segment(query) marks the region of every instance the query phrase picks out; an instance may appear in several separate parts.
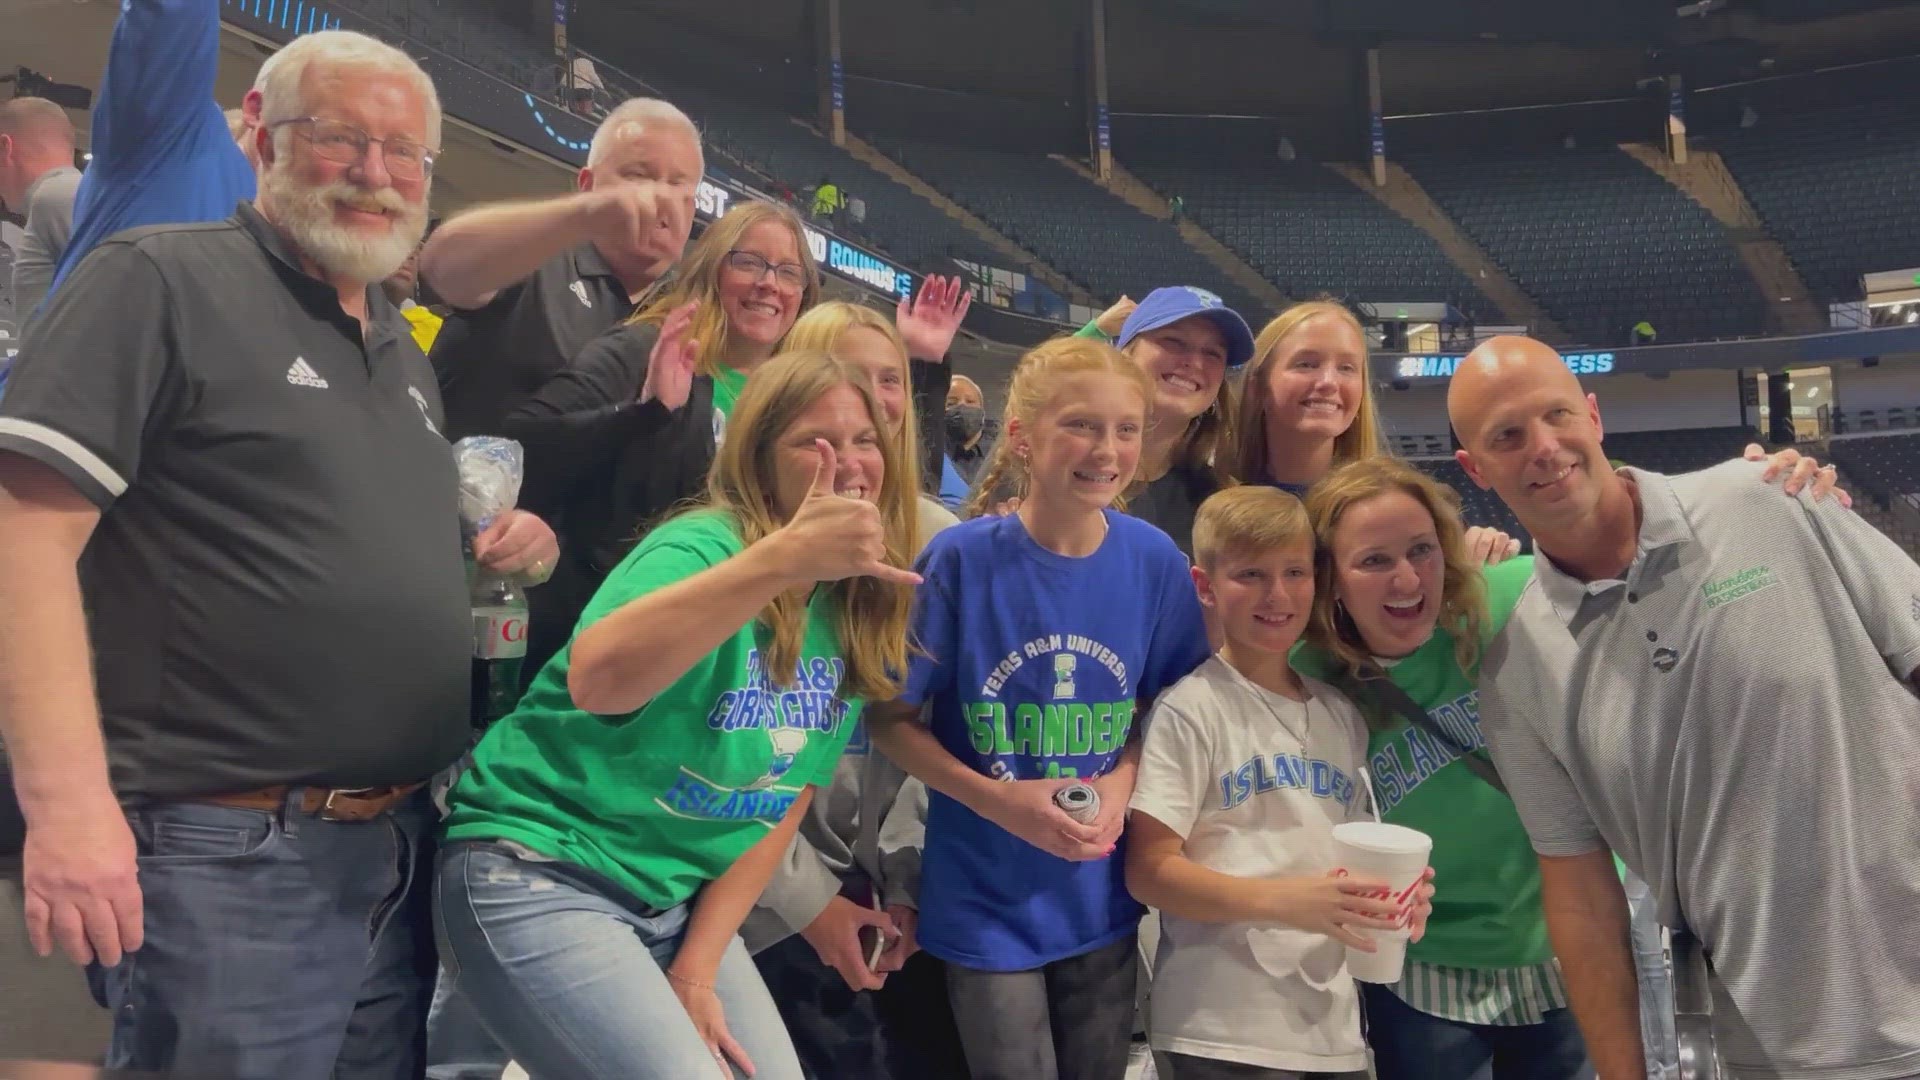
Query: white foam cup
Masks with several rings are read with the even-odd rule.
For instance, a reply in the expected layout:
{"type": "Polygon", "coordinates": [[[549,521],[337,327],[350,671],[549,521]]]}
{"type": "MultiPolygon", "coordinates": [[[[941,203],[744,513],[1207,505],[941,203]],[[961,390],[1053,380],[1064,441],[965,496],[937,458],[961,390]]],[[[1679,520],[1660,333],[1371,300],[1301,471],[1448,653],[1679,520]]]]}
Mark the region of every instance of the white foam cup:
{"type": "Polygon", "coordinates": [[[1377,947],[1372,953],[1347,948],[1347,970],[1357,981],[1388,984],[1399,981],[1403,969],[1414,896],[1427,868],[1432,845],[1431,837],[1414,829],[1387,823],[1365,821],[1340,824],[1333,828],[1337,874],[1383,881],[1388,889],[1372,898],[1396,903],[1400,928],[1388,932],[1355,928],[1355,932],[1372,939],[1377,947]]]}

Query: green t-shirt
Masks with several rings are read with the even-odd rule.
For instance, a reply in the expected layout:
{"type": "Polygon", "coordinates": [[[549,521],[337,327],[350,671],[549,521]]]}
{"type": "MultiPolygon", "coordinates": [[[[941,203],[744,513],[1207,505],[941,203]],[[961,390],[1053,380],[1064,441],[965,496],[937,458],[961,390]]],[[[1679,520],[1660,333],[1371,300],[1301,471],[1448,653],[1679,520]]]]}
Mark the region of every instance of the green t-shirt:
{"type": "Polygon", "coordinates": [[[714,409],[724,417],[729,417],[748,378],[744,371],[720,365],[713,377],[714,387],[714,409]]]}
{"type": "MultiPolygon", "coordinates": [[[[689,899],[777,824],[806,785],[829,785],[862,703],[839,696],[845,671],[827,591],[821,589],[812,603],[797,677],[778,687],[762,668],[759,624],[750,622],[639,710],[615,717],[590,714],[574,707],[567,687],[569,650],[562,650],[541,670],[516,710],[493,726],[475,749],[473,763],[449,794],[448,840],[502,839],[597,872],[626,888],[645,904],[668,909],[689,899]]],[[[699,573],[739,553],[743,548],[730,518],[711,511],[686,514],[659,526],[613,570],[586,608],[575,634],[634,599],[699,573]]]]}
{"type": "MultiPolygon", "coordinates": [[[[1368,770],[1382,819],[1426,832],[1434,839],[1435,898],[1426,936],[1408,952],[1416,960],[1449,967],[1508,968],[1544,963],[1553,957],[1545,926],[1537,861],[1512,800],[1398,715],[1371,716],[1368,770]]],[[[1485,747],[1478,728],[1478,670],[1463,672],[1455,660],[1452,635],[1441,629],[1422,647],[1390,668],[1392,680],[1462,744],[1485,747]]],[[[1489,641],[1510,615],[1532,572],[1532,557],[1521,557],[1484,569],[1491,619],[1485,633],[1489,641]]],[[[1302,645],[1293,656],[1294,666],[1305,675],[1326,679],[1332,673],[1332,658],[1302,645]]]]}

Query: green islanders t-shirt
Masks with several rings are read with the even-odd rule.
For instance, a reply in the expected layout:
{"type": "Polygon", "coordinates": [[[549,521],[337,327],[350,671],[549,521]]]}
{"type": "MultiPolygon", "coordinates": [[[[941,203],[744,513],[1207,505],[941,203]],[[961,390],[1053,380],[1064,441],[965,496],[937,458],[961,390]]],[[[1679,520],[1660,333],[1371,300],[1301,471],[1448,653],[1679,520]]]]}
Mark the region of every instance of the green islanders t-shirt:
{"type": "MultiPolygon", "coordinates": [[[[1382,819],[1427,833],[1433,838],[1434,908],[1424,939],[1409,948],[1410,957],[1435,965],[1481,969],[1521,967],[1547,962],[1553,955],[1546,933],[1537,860],[1511,799],[1478,777],[1455,754],[1395,714],[1371,715],[1367,768],[1382,819]]],[[[1478,716],[1477,670],[1462,672],[1454,657],[1454,639],[1439,629],[1425,645],[1390,668],[1391,678],[1457,742],[1486,757],[1478,716]]],[[[1484,569],[1490,612],[1487,641],[1505,624],[1532,573],[1532,557],[1521,557],[1484,569]]],[[[1301,645],[1292,657],[1297,671],[1327,680],[1335,666],[1331,657],[1301,645]]]]}
{"type": "MultiPolygon", "coordinates": [[[[642,708],[626,715],[601,716],[574,708],[567,686],[569,650],[562,649],[539,673],[516,710],[490,728],[474,751],[474,761],[449,794],[448,840],[506,840],[608,877],[648,905],[665,909],[685,902],[777,824],[806,785],[828,785],[854,725],[860,702],[839,695],[845,672],[827,592],[822,589],[812,602],[798,670],[774,679],[763,665],[764,629],[752,622],[720,645],[642,708]]],[[[702,510],[663,523],[612,571],[581,617],[576,634],[633,599],[688,578],[739,553],[743,547],[729,516],[702,510]]]]}

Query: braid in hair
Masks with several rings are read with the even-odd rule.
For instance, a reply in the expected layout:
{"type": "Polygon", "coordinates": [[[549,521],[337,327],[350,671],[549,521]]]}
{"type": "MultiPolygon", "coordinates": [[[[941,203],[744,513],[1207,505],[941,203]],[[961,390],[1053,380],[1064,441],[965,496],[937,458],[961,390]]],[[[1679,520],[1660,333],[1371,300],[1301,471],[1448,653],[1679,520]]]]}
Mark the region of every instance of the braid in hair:
{"type": "Polygon", "coordinates": [[[982,516],[1007,499],[1025,494],[1027,485],[1026,463],[1015,454],[1003,427],[1003,435],[994,445],[986,465],[962,508],[962,517],[969,519],[982,516]]]}

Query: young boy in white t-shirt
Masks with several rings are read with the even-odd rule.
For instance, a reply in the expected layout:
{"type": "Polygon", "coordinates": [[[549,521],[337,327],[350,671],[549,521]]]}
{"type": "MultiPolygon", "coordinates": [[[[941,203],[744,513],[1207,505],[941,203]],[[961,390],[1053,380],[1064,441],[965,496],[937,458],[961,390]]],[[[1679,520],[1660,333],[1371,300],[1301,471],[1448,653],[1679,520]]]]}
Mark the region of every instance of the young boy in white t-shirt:
{"type": "MultiPolygon", "coordinates": [[[[1306,512],[1295,496],[1261,485],[1217,492],[1199,508],[1193,529],[1194,581],[1224,634],[1224,649],[1159,697],[1150,715],[1129,820],[1126,879],[1135,898],[1161,911],[1161,936],[1151,985],[1150,1039],[1180,1080],[1293,1080],[1310,1077],[1364,1080],[1368,1064],[1356,987],[1345,969],[1346,947],[1372,947],[1356,930],[1395,928],[1396,907],[1365,894],[1385,891],[1382,882],[1334,877],[1333,826],[1371,816],[1362,772],[1368,736],[1363,718],[1339,691],[1293,672],[1287,654],[1306,628],[1314,597],[1314,542],[1306,512]]],[[[1423,885],[1411,912],[1414,941],[1423,930],[1433,888],[1423,885]]]]}

